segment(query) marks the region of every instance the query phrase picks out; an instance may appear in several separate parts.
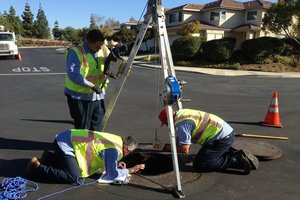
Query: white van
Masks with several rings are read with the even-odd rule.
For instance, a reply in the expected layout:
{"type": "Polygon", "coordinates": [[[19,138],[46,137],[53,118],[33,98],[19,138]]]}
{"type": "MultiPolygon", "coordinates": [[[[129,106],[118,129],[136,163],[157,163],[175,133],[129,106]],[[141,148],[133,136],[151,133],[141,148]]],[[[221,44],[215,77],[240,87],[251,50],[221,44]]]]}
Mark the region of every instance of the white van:
{"type": "Polygon", "coordinates": [[[0,56],[11,56],[17,59],[19,53],[18,48],[16,44],[16,40],[15,33],[13,32],[1,32],[0,30],[0,56]]]}

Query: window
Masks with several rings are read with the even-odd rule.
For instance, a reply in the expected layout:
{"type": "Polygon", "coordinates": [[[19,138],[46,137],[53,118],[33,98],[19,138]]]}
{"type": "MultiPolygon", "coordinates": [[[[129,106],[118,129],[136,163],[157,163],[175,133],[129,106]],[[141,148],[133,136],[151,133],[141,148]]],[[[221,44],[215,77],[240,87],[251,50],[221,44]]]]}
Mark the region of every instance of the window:
{"type": "Polygon", "coordinates": [[[268,32],[266,30],[264,33],[264,36],[268,36],[268,32]]]}
{"type": "Polygon", "coordinates": [[[11,34],[0,34],[0,41],[13,41],[13,35],[11,34]]]}
{"type": "Polygon", "coordinates": [[[204,38],[205,36],[206,38],[206,30],[200,30],[200,37],[204,38]]]}
{"type": "Polygon", "coordinates": [[[215,21],[219,20],[219,13],[217,12],[211,12],[210,15],[210,21],[215,21]]]}
{"type": "Polygon", "coordinates": [[[177,12],[175,13],[170,13],[169,16],[169,23],[180,22],[182,21],[182,12],[177,12]]]}
{"type": "Polygon", "coordinates": [[[257,11],[251,11],[247,12],[247,19],[248,21],[252,20],[256,20],[257,18],[257,11]]]}
{"type": "Polygon", "coordinates": [[[221,14],[221,19],[224,20],[226,20],[226,11],[221,11],[220,16],[221,14]]]}

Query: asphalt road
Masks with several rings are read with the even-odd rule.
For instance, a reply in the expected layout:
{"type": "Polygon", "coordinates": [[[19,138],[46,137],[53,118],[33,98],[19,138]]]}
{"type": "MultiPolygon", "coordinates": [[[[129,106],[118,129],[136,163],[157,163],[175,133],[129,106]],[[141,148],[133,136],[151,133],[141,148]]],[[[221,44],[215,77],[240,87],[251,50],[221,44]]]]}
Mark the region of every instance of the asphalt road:
{"type": "MultiPolygon", "coordinates": [[[[300,199],[300,146],[299,126],[300,102],[300,88],[299,79],[288,78],[290,79],[251,76],[235,77],[217,76],[184,72],[177,72],[178,79],[187,81],[183,94],[184,98],[193,100],[182,104],[186,108],[194,108],[216,114],[228,121],[235,129],[237,133],[246,133],[277,136],[286,136],[290,140],[272,140],[254,139],[261,141],[265,141],[282,149],[282,157],[276,160],[261,162],[260,168],[247,176],[223,173],[210,173],[202,174],[201,178],[190,183],[183,185],[183,191],[187,199],[231,199],[263,199],[269,200],[284,199],[295,200],[300,199]],[[280,118],[284,127],[280,129],[261,126],[257,123],[264,120],[274,90],[278,92],[280,118]]],[[[51,144],[56,134],[66,129],[72,128],[71,120],[63,90],[64,86],[65,72],[63,54],[54,48],[34,49],[21,49],[22,61],[0,58],[0,86],[1,90],[0,109],[0,180],[9,177],[24,176],[26,164],[31,157],[41,155],[44,150],[52,149],[51,144]]],[[[141,142],[154,142],[156,129],[159,139],[167,143],[169,138],[167,129],[159,126],[157,115],[162,106],[159,101],[159,93],[161,89],[161,75],[159,70],[138,67],[134,67],[128,79],[112,114],[105,131],[122,135],[122,136],[133,135],[141,142]]],[[[103,186],[95,185],[83,187],[54,196],[52,199],[173,199],[172,195],[164,191],[129,184],[124,186],[103,186]]],[[[28,199],[33,199],[68,188],[70,185],[62,185],[39,183],[39,190],[28,194],[28,199]]],[[[117,80],[112,79],[108,90],[106,104],[108,102],[117,80]]],[[[195,152],[198,147],[193,147],[195,152]]]]}

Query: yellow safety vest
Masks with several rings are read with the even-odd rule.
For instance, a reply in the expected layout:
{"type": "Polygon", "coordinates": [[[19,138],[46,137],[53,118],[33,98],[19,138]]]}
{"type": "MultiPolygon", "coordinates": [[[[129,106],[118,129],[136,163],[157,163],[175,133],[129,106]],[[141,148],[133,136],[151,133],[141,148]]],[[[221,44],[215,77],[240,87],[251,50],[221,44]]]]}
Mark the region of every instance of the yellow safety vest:
{"type": "Polygon", "coordinates": [[[215,115],[208,113],[196,110],[188,109],[181,109],[176,112],[175,121],[175,125],[176,125],[181,122],[187,120],[192,120],[195,124],[196,125],[194,130],[192,131],[191,135],[191,139],[192,143],[199,144],[203,145],[202,144],[209,140],[213,138],[219,133],[223,126],[224,122],[225,121],[215,115]]]}
{"type": "Polygon", "coordinates": [[[82,177],[87,177],[95,173],[100,170],[104,170],[104,163],[103,159],[98,155],[102,150],[109,149],[115,149],[119,152],[119,156],[118,160],[122,159],[123,149],[122,151],[123,142],[121,137],[116,135],[103,132],[92,131],[84,129],[71,129],[71,142],[73,146],[75,154],[81,173],[82,177]]]}
{"type": "MultiPolygon", "coordinates": [[[[96,61],[91,53],[86,53],[82,44],[78,46],[71,49],[72,50],[76,53],[79,60],[81,64],[80,73],[83,77],[94,84],[95,86],[104,90],[107,86],[108,80],[103,72],[104,70],[104,64],[107,57],[109,53],[109,51],[107,47],[103,45],[99,51],[98,50],[97,63],[96,61]]],[[[65,84],[66,88],[75,92],[82,93],[92,93],[94,92],[91,88],[82,86],[77,84],[70,80],[68,76],[66,76],[66,82],[65,84]]],[[[66,58],[69,51],[65,53],[65,60],[66,58]]]]}

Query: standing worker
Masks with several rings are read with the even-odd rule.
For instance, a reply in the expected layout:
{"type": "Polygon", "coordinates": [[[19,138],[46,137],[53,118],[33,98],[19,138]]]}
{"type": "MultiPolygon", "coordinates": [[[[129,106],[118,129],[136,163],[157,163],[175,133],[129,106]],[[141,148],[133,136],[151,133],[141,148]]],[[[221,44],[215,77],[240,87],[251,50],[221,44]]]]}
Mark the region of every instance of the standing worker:
{"type": "Polygon", "coordinates": [[[37,179],[43,181],[55,183],[82,183],[83,178],[90,176],[101,170],[106,170],[106,176],[109,180],[113,180],[128,174],[144,169],[145,165],[143,164],[135,165],[134,167],[126,169],[126,165],[123,161],[119,162],[122,157],[134,151],[138,145],[137,141],[133,136],[126,137],[123,141],[120,136],[102,132],[92,131],[84,129],[71,129],[58,134],[54,141],[55,159],[56,163],[51,163],[51,166],[46,166],[47,159],[50,156],[44,153],[40,162],[36,157],[32,158],[26,170],[28,177],[37,179]]]}
{"type": "Polygon", "coordinates": [[[105,106],[104,102],[105,90],[108,80],[105,74],[103,73],[105,60],[109,54],[109,50],[104,44],[105,39],[102,33],[96,29],[89,31],[86,37],[86,41],[79,45],[69,50],[66,54],[66,63],[67,73],[64,93],[66,95],[71,116],[74,120],[74,127],[77,129],[99,130],[100,125],[105,113],[105,106]]]}
{"type": "MultiPolygon", "coordinates": [[[[200,172],[220,171],[229,168],[242,169],[245,174],[249,174],[252,169],[257,169],[259,165],[259,162],[257,158],[248,152],[242,150],[238,151],[235,150],[231,147],[235,139],[233,128],[222,119],[215,115],[201,111],[189,109],[181,109],[174,113],[175,130],[178,142],[177,147],[179,153],[183,153],[190,154],[190,147],[192,143],[202,145],[202,147],[199,151],[193,162],[194,168],[200,172]]],[[[164,124],[168,125],[166,108],[159,113],[159,117],[162,127],[164,124]]]]}

